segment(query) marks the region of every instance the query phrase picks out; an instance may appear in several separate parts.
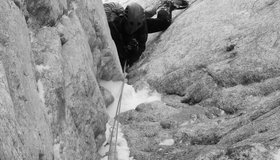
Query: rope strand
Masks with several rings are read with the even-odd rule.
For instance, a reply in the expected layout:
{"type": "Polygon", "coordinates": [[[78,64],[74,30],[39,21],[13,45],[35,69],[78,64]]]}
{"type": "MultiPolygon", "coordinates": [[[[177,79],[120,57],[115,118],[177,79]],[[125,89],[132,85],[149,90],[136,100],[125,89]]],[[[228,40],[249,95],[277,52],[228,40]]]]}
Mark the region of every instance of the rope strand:
{"type": "Polygon", "coordinates": [[[112,129],[110,137],[110,142],[109,151],[108,160],[117,160],[117,143],[118,133],[119,123],[117,121],[118,119],[118,115],[120,114],[121,104],[121,103],[123,92],[125,81],[126,72],[125,74],[126,67],[126,63],[125,61],[124,69],[123,73],[124,77],[121,88],[120,95],[118,102],[116,111],[115,115],[112,129]],[[114,149],[112,152],[112,144],[114,132],[115,127],[116,125],[116,133],[115,133],[116,135],[115,140],[114,149]],[[117,123],[117,126],[116,124],[117,123]]]}

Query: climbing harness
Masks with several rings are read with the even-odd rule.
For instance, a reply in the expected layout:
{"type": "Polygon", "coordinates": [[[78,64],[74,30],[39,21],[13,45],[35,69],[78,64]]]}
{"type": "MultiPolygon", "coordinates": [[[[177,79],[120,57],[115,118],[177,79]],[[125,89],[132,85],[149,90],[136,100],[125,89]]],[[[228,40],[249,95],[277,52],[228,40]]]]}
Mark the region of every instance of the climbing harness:
{"type": "Polygon", "coordinates": [[[121,88],[120,95],[118,102],[116,111],[114,119],[113,126],[111,132],[110,139],[108,160],[117,160],[117,151],[116,149],[117,145],[118,131],[119,127],[119,123],[117,122],[118,118],[119,113],[120,115],[121,103],[123,92],[125,82],[126,72],[125,73],[126,69],[126,61],[124,65],[124,69],[123,73],[124,77],[121,88]],[[114,146],[112,146],[113,138],[115,127],[116,125],[116,128],[114,146]]]}

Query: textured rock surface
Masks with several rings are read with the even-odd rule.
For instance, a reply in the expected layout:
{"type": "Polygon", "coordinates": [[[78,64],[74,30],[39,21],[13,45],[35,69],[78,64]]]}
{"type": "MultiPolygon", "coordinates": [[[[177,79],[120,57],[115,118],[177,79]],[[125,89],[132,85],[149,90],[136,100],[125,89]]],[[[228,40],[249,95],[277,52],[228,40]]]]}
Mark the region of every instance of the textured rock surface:
{"type": "Polygon", "coordinates": [[[0,26],[0,43],[1,73],[2,85],[1,89],[4,94],[1,94],[1,99],[4,103],[1,106],[1,126],[1,152],[0,154],[3,159],[38,159],[43,158],[48,159],[52,159],[52,138],[43,103],[40,100],[36,88],[35,78],[31,62],[31,45],[29,39],[28,30],[23,16],[18,8],[12,1],[5,0],[0,2],[0,15],[1,19],[0,26]]]}
{"type": "Polygon", "coordinates": [[[147,110],[143,117],[137,110],[123,113],[122,118],[123,127],[131,149],[131,155],[138,159],[194,159],[198,160],[203,159],[274,159],[273,153],[279,149],[280,134],[279,121],[279,86],[280,62],[279,55],[280,51],[279,38],[280,23],[279,18],[280,3],[276,0],[253,1],[231,0],[220,1],[216,0],[200,0],[192,4],[190,8],[178,14],[169,28],[163,33],[150,36],[148,47],[144,53],[145,57],[132,67],[129,74],[130,82],[140,88],[147,83],[163,94],[163,104],[149,104],[161,109],[161,116],[157,115],[157,110],[147,110]],[[163,140],[174,139],[174,145],[161,145],[163,140]],[[173,112],[166,113],[168,107],[173,107],[173,112]]]}
{"type": "Polygon", "coordinates": [[[26,5],[26,8],[29,14],[29,18],[34,18],[38,23],[38,25],[43,25],[54,26],[59,17],[61,17],[63,14],[63,10],[66,10],[67,8],[67,4],[66,0],[46,0],[44,1],[40,0],[36,1],[32,0],[27,0],[25,1],[26,5]]]}
{"type": "MultiPolygon", "coordinates": [[[[164,33],[151,36],[144,58],[132,68],[129,74],[130,82],[140,88],[147,83],[163,94],[163,101],[144,104],[140,105],[134,110],[123,113],[120,117],[124,131],[130,147],[131,154],[136,160],[153,159],[187,159],[191,160],[214,159],[273,159],[273,154],[279,150],[280,139],[279,108],[280,104],[279,57],[280,4],[278,0],[249,1],[235,0],[198,0],[189,9],[181,12],[174,18],[174,22],[164,33]]],[[[104,140],[105,125],[107,118],[105,107],[106,94],[102,97],[98,83],[99,79],[110,80],[122,80],[121,70],[117,57],[116,49],[110,37],[101,1],[75,0],[1,0],[0,5],[0,136],[0,159],[56,159],[99,159],[97,150],[104,140]]],[[[146,8],[151,8],[160,1],[156,0],[147,1],[138,0],[146,8]]]]}
{"type": "Polygon", "coordinates": [[[0,159],[6,160],[15,159],[41,160],[79,159],[100,159],[97,151],[105,139],[106,124],[108,117],[105,111],[105,103],[98,84],[99,79],[110,80],[122,80],[122,73],[117,56],[116,49],[111,39],[103,8],[102,1],[46,0],[2,0],[0,4],[0,108],[0,137],[0,159]]]}
{"type": "Polygon", "coordinates": [[[119,61],[117,56],[117,52],[112,39],[111,38],[109,28],[108,28],[106,16],[101,1],[76,0],[71,3],[73,8],[76,8],[76,13],[80,20],[82,26],[88,38],[88,43],[93,54],[93,58],[94,64],[98,64],[95,66],[93,66],[95,73],[101,78],[105,80],[122,80],[122,72],[119,61]]]}

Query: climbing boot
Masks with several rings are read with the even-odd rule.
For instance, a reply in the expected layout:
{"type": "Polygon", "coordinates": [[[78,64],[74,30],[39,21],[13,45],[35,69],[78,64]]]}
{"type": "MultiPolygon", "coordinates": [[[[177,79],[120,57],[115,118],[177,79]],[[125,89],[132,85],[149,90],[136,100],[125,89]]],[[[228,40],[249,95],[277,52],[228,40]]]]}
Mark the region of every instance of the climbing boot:
{"type": "Polygon", "coordinates": [[[185,0],[173,0],[174,10],[177,9],[184,9],[189,7],[189,2],[185,0]]]}
{"type": "Polygon", "coordinates": [[[167,23],[171,23],[172,19],[172,11],[178,9],[184,9],[188,7],[189,5],[188,1],[184,0],[164,0],[158,8],[157,10],[157,14],[159,19],[165,19],[169,22],[167,23]]]}
{"type": "Polygon", "coordinates": [[[189,4],[189,2],[185,0],[165,0],[161,1],[161,3],[154,7],[146,9],[145,12],[146,17],[149,18],[153,16],[157,13],[161,11],[162,13],[162,11],[167,12],[167,14],[171,16],[173,10],[182,9],[188,8],[189,4]]]}
{"type": "Polygon", "coordinates": [[[159,6],[158,10],[162,10],[163,9],[169,12],[170,13],[174,10],[180,9],[184,9],[188,7],[189,5],[188,1],[184,0],[164,0],[160,6],[159,6]]]}
{"type": "Polygon", "coordinates": [[[173,11],[175,6],[174,5],[172,1],[170,0],[167,0],[163,1],[161,5],[158,7],[157,12],[157,18],[166,20],[167,22],[171,24],[172,18],[172,11],[173,11]]]}

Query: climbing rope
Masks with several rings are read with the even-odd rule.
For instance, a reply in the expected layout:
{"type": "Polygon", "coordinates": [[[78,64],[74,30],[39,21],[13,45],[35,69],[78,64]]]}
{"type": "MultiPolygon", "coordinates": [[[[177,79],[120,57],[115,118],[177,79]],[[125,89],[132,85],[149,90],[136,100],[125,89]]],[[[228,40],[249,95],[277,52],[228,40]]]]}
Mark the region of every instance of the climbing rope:
{"type": "Polygon", "coordinates": [[[118,135],[119,123],[117,122],[118,118],[119,113],[120,115],[121,103],[123,92],[125,82],[126,72],[125,74],[126,67],[126,63],[125,61],[124,69],[123,73],[124,77],[121,88],[120,95],[118,102],[116,111],[113,124],[112,131],[111,129],[110,142],[109,151],[108,160],[117,160],[117,143],[118,135]],[[114,144],[114,148],[112,148],[112,145],[115,126],[116,126],[116,131],[115,135],[116,133],[114,144]]]}

